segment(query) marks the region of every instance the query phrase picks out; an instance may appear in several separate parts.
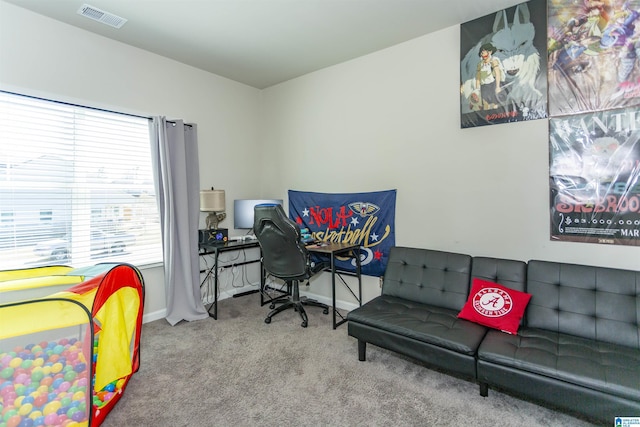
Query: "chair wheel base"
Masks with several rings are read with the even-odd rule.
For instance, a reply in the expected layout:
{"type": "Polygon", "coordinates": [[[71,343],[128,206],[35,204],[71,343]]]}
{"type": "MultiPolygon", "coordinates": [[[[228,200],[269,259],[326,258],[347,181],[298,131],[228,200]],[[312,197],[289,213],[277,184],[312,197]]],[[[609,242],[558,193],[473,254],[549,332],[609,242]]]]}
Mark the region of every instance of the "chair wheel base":
{"type": "Polygon", "coordinates": [[[270,324],[271,323],[271,319],[272,318],[269,317],[265,318],[264,322],[267,324],[270,324]]]}
{"type": "Polygon", "coordinates": [[[329,312],[328,308],[327,308],[323,310],[323,314],[329,314],[329,312]]]}
{"type": "Polygon", "coordinates": [[[304,321],[301,323],[301,325],[304,329],[305,328],[308,326],[308,322],[304,321]]]}

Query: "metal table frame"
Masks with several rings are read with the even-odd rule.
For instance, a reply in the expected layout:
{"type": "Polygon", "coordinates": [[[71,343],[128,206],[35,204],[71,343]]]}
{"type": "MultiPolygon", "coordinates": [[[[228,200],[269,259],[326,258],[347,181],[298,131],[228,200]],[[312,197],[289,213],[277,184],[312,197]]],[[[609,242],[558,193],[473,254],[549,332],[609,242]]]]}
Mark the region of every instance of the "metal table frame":
{"type": "Polygon", "coordinates": [[[342,283],[356,300],[361,307],[362,303],[362,289],[361,266],[361,253],[359,244],[333,243],[324,243],[317,245],[310,245],[306,247],[309,252],[330,257],[330,268],[324,271],[330,271],[332,276],[332,297],[333,319],[333,329],[335,329],[348,320],[336,309],[336,276],[338,276],[342,283]],[[341,270],[337,269],[335,264],[336,258],[344,256],[356,259],[356,272],[341,270]],[[356,295],[351,287],[345,280],[343,276],[348,276],[357,277],[358,281],[358,295],[356,295]],[[336,321],[339,315],[341,321],[336,321]]]}
{"type": "MultiPolygon", "coordinates": [[[[200,285],[201,289],[212,274],[214,277],[214,300],[207,310],[209,314],[209,316],[217,320],[218,306],[218,288],[219,281],[218,274],[219,254],[225,252],[259,247],[259,242],[256,240],[246,240],[242,241],[230,241],[217,244],[203,245],[199,245],[199,256],[210,255],[214,255],[214,262],[208,270],[201,271],[201,273],[206,273],[205,277],[200,285]],[[213,313],[210,311],[213,307],[213,313]]],[[[259,258],[226,265],[223,267],[231,267],[254,263],[262,261],[261,253],[259,258]]],[[[259,292],[256,289],[242,294],[259,292]]],[[[263,274],[261,266],[261,275],[263,274]]],[[[261,276],[261,282],[263,279],[261,276]]]]}

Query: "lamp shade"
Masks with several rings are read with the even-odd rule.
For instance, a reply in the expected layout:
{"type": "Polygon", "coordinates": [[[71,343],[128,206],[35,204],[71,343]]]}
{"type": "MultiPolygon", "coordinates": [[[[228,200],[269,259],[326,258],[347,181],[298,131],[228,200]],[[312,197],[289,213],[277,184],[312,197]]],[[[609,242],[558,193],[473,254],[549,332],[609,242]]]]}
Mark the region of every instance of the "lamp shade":
{"type": "Polygon", "coordinates": [[[200,190],[200,211],[205,212],[219,212],[225,210],[225,190],[216,190],[213,189],[209,190],[200,190]]]}

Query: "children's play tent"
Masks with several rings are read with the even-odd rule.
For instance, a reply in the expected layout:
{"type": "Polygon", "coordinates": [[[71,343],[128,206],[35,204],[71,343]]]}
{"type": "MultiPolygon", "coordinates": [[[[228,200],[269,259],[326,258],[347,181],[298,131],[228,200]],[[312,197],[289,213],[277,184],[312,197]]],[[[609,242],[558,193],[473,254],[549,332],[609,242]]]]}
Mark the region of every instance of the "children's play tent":
{"type": "Polygon", "coordinates": [[[0,425],[9,427],[64,426],[99,426],[121,396],[132,374],[138,370],[140,361],[139,345],[143,311],[144,289],[143,279],[138,269],[130,265],[105,263],[78,269],[65,266],[56,266],[0,272],[0,425]],[[56,292],[62,286],[64,290],[56,292]]]}

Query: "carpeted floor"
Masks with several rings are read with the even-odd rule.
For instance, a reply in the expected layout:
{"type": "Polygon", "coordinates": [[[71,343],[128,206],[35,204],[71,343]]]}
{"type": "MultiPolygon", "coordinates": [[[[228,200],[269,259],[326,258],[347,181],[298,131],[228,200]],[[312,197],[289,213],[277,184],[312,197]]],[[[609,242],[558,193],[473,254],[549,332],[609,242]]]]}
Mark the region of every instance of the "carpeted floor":
{"type": "Polygon", "coordinates": [[[540,426],[593,426],[589,422],[492,390],[487,398],[480,397],[477,384],[433,370],[375,346],[368,346],[366,362],[358,362],[356,340],[348,336],[346,323],[334,331],[331,326],[331,315],[323,315],[320,308],[309,307],[309,327],[304,329],[296,312],[289,310],[276,316],[269,326],[263,322],[269,306],[260,307],[258,294],[220,301],[218,320],[210,319],[171,326],[163,319],[143,325],[141,348],[141,368],[132,378],[122,398],[103,423],[103,427],[150,426],[323,426],[456,426],[460,425],[525,427],[540,426]]]}

